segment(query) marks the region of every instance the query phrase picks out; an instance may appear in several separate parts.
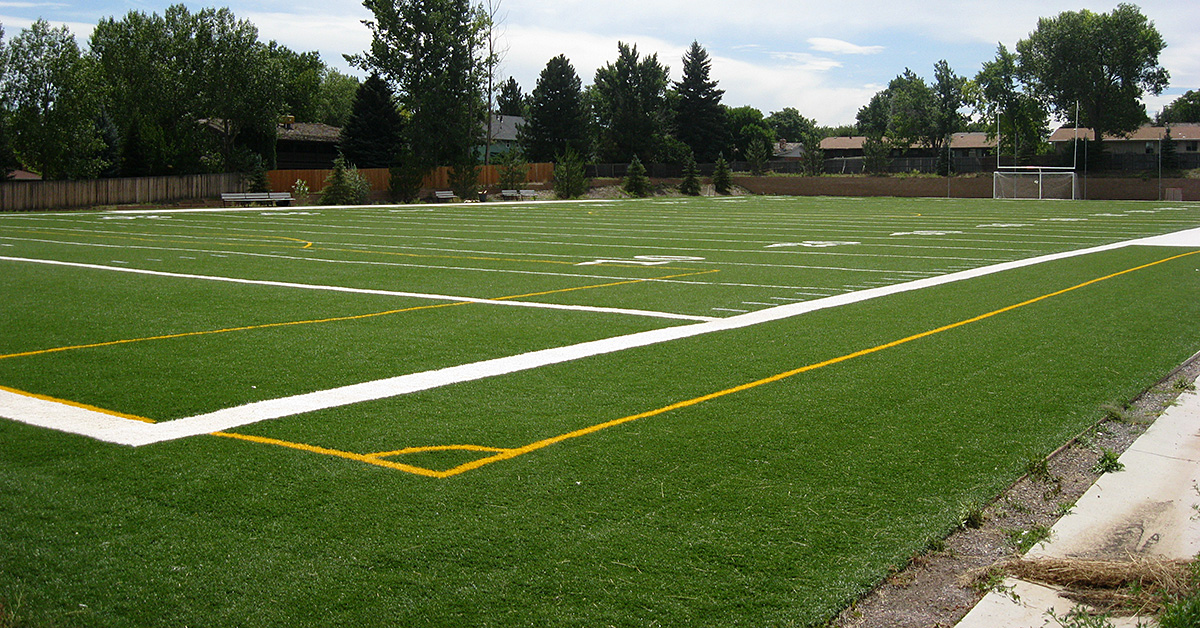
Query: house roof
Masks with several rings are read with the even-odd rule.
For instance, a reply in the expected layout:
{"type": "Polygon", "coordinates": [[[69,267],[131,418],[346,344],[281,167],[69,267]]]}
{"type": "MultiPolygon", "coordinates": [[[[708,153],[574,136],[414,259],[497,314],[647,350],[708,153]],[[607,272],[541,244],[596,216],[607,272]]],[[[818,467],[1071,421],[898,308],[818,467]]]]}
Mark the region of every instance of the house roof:
{"type": "MultiPolygon", "coordinates": [[[[995,139],[988,139],[987,133],[979,132],[966,132],[962,133],[955,133],[951,138],[951,149],[986,149],[996,147],[995,139]]],[[[863,136],[840,136],[824,138],[821,142],[821,150],[861,150],[867,138],[863,136]]],[[[911,148],[917,148],[916,144],[911,148]]]]}
{"type": "Polygon", "coordinates": [[[834,137],[828,137],[821,140],[820,146],[822,150],[857,150],[862,149],[864,143],[867,138],[864,136],[838,136],[834,137]]]}
{"type": "Polygon", "coordinates": [[[277,128],[277,139],[284,140],[330,143],[336,143],[340,141],[341,128],[319,123],[294,123],[288,124],[280,123],[277,128]]]}
{"type": "MultiPolygon", "coordinates": [[[[1128,135],[1105,135],[1103,139],[1107,142],[1136,141],[1157,141],[1163,139],[1167,128],[1145,125],[1128,135]]],[[[1094,131],[1088,128],[1060,127],[1051,136],[1049,140],[1051,143],[1072,141],[1077,137],[1081,139],[1093,140],[1095,136],[1094,131]]],[[[1171,138],[1175,140],[1200,140],[1200,124],[1179,124],[1170,126],[1171,138]]]]}
{"type": "MultiPolygon", "coordinates": [[[[495,141],[516,141],[518,129],[524,125],[525,119],[520,116],[510,116],[497,114],[493,116],[492,134],[495,141]]],[[[486,133],[486,123],[483,127],[486,133]]]]}

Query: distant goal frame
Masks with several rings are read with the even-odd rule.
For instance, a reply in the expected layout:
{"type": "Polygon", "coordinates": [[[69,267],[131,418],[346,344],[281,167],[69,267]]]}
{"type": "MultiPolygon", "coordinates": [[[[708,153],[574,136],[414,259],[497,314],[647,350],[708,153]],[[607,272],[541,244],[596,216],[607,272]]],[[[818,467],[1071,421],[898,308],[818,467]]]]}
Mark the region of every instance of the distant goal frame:
{"type": "Polygon", "coordinates": [[[1006,166],[993,171],[993,199],[1071,200],[1078,200],[1079,196],[1079,179],[1073,166],[1058,167],[1050,166],[1006,166]]]}

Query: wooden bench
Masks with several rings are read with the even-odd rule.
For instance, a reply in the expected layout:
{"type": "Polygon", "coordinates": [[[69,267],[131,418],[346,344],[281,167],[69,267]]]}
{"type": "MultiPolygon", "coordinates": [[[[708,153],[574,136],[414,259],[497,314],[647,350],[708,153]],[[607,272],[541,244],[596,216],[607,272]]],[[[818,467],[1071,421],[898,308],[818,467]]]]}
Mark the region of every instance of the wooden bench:
{"type": "Polygon", "coordinates": [[[522,200],[526,198],[532,199],[536,198],[536,191],[532,190],[501,190],[501,197],[504,199],[511,199],[522,200]]]}
{"type": "Polygon", "coordinates": [[[255,203],[267,203],[277,206],[290,206],[293,200],[294,200],[290,192],[251,192],[247,193],[221,193],[223,204],[248,205],[255,203]]]}
{"type": "Polygon", "coordinates": [[[457,198],[456,194],[452,191],[448,190],[438,190],[434,192],[435,200],[440,201],[452,201],[457,198]]]}

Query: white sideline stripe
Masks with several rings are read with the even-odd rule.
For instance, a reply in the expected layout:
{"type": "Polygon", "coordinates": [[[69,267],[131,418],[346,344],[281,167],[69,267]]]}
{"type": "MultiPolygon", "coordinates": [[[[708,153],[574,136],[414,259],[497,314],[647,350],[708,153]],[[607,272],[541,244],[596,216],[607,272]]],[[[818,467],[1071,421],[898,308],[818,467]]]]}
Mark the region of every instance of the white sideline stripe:
{"type": "Polygon", "coordinates": [[[503,300],[384,290],[246,279],[178,273],[41,259],[0,256],[0,261],[24,262],[102,270],[176,278],[196,279],[229,283],[363,294],[406,297],[445,301],[562,310],[633,315],[677,320],[700,321],[712,321],[714,317],[708,317],[673,313],[620,308],[545,303],[511,300],[503,300]]]}
{"type": "Polygon", "coordinates": [[[125,445],[138,446],[226,430],[263,421],[446,386],[704,334],[746,327],[796,316],[811,312],[980,277],[1009,270],[1136,245],[1181,246],[1200,247],[1200,228],[1183,232],[1019,260],[906,283],[869,289],[801,303],[790,304],[696,324],[649,331],[440,369],[248,404],[191,417],[153,424],[124,419],[126,425],[114,425],[112,415],[56,403],[57,412],[50,412],[45,405],[29,403],[29,396],[0,393],[0,415],[19,421],[125,445]]]}
{"type": "Polygon", "coordinates": [[[1132,244],[1154,246],[1185,247],[1200,247],[1200,228],[1187,230],[1158,236],[1154,236],[1130,242],[1132,244]]]}
{"type": "Polygon", "coordinates": [[[88,436],[99,440],[122,444],[132,444],[144,434],[144,428],[150,424],[60,402],[48,400],[0,389],[0,416],[8,417],[27,424],[88,436]]]}

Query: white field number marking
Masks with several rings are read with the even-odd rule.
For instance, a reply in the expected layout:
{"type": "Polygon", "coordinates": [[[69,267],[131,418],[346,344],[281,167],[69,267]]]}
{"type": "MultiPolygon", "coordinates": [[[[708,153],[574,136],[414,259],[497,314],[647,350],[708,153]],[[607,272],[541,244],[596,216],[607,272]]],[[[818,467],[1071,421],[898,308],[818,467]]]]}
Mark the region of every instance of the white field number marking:
{"type": "Polygon", "coordinates": [[[892,236],[903,236],[907,235],[926,236],[941,236],[953,234],[962,234],[962,231],[943,231],[921,230],[916,231],[891,233],[892,236]]]}
{"type": "Polygon", "coordinates": [[[805,241],[794,243],[781,243],[769,245],[763,248],[800,247],[822,248],[849,245],[857,245],[861,242],[847,241],[805,241]]]}
{"type": "Polygon", "coordinates": [[[629,264],[645,266],[654,266],[668,264],[674,262],[702,261],[706,258],[701,257],[683,256],[641,255],[635,256],[632,260],[626,259],[599,259],[587,262],[578,263],[576,266],[596,265],[608,263],[617,264],[629,264]]]}

